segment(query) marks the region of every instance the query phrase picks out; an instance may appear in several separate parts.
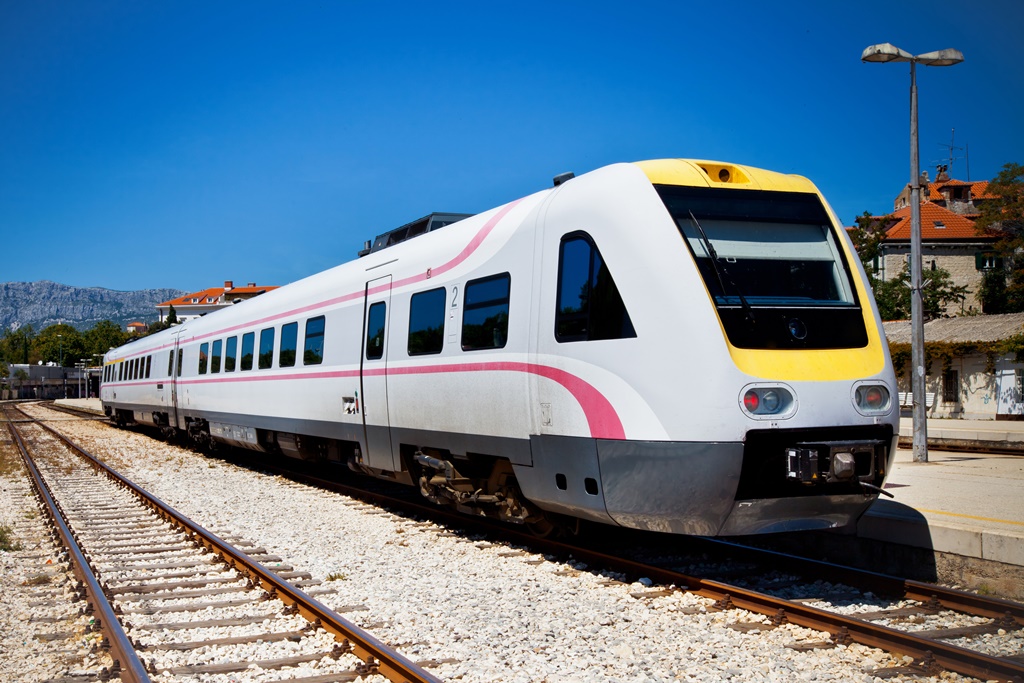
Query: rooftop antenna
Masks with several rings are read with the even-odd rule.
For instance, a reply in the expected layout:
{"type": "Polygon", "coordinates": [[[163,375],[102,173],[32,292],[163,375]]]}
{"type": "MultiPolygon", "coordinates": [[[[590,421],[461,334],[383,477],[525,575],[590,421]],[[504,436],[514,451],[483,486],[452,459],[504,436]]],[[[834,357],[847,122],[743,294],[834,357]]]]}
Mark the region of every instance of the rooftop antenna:
{"type": "MultiPolygon", "coordinates": [[[[947,146],[939,142],[940,146],[945,147],[948,151],[948,172],[951,178],[953,177],[953,172],[952,172],[954,161],[961,157],[954,156],[954,150],[964,150],[964,147],[955,146],[954,142],[955,138],[955,127],[951,131],[951,137],[950,142],[947,146]]],[[[969,178],[969,172],[968,174],[968,180],[969,178]]]]}

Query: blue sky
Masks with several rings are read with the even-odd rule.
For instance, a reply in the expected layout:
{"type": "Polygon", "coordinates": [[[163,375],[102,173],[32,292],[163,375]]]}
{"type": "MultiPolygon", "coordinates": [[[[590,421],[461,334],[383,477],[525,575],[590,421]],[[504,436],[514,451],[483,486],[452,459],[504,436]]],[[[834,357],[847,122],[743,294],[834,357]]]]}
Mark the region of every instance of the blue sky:
{"type": "MultiPolygon", "coordinates": [[[[865,46],[888,41],[915,54],[954,46],[966,55],[963,65],[918,69],[922,167],[933,174],[955,127],[957,146],[968,147],[971,179],[991,179],[1006,162],[1024,162],[1024,61],[1019,50],[1024,3],[1017,0],[909,2],[574,2],[360,3],[60,2],[0,2],[0,281],[51,281],[124,290],[158,287],[198,290],[224,281],[284,284],[351,259],[367,238],[433,211],[479,212],[550,185],[552,176],[570,169],[578,174],[614,162],[666,157],[709,158],[805,175],[817,183],[847,225],[864,210],[884,214],[908,178],[909,66],[860,63],[865,46]]],[[[954,177],[967,178],[964,150],[955,150],[954,177]]]]}

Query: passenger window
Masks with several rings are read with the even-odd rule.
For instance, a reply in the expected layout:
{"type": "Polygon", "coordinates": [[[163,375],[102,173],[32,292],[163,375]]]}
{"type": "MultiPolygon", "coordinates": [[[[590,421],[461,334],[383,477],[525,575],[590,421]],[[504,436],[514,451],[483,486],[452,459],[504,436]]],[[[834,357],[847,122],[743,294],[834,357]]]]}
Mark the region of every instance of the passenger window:
{"type": "Polygon", "coordinates": [[[417,355],[436,354],[442,352],[444,340],[444,321],[446,309],[446,289],[442,287],[437,289],[413,294],[411,298],[408,343],[408,352],[410,356],[417,355]]]}
{"type": "Polygon", "coordinates": [[[177,372],[177,376],[181,377],[183,370],[183,348],[179,348],[177,358],[176,364],[177,372]]]}
{"type": "Polygon", "coordinates": [[[467,282],[465,289],[461,346],[463,350],[478,350],[504,347],[507,341],[510,293],[510,276],[506,273],[467,282]]]}
{"type": "Polygon", "coordinates": [[[174,350],[169,351],[168,362],[167,376],[170,377],[173,375],[173,368],[174,350]]]}
{"type": "Polygon", "coordinates": [[[254,345],[255,332],[244,333],[242,338],[241,365],[241,372],[253,369],[254,345]]]}
{"type": "Polygon", "coordinates": [[[324,315],[306,320],[304,344],[303,365],[310,365],[321,364],[323,359],[325,320],[324,315]]]}
{"type": "Polygon", "coordinates": [[[215,340],[212,345],[212,354],[210,362],[211,364],[211,373],[219,373],[221,368],[222,340],[215,340]]]}
{"type": "Polygon", "coordinates": [[[149,380],[151,373],[152,355],[146,356],[145,378],[149,380]]]}
{"type": "Polygon", "coordinates": [[[560,247],[555,329],[556,341],[563,342],[633,338],[636,334],[629,315],[611,275],[598,250],[585,233],[575,233],[563,237],[560,247]]]}
{"type": "Polygon", "coordinates": [[[281,342],[279,354],[279,367],[291,367],[295,365],[295,359],[297,344],[297,323],[294,322],[283,325],[281,329],[281,342]]]}
{"type": "Polygon", "coordinates": [[[199,351],[199,357],[198,374],[202,375],[207,373],[207,366],[209,347],[209,343],[201,343],[199,351]]]}
{"type": "Polygon", "coordinates": [[[383,358],[384,348],[386,317],[386,304],[383,302],[377,302],[370,306],[367,317],[366,346],[366,358],[371,360],[383,358]]]}
{"type": "Polygon", "coordinates": [[[224,372],[231,372],[235,370],[238,337],[231,337],[227,339],[224,360],[224,372]]]}
{"type": "Polygon", "coordinates": [[[260,335],[258,365],[258,369],[267,369],[272,367],[273,353],[275,332],[275,328],[267,328],[262,330],[260,335]]]}

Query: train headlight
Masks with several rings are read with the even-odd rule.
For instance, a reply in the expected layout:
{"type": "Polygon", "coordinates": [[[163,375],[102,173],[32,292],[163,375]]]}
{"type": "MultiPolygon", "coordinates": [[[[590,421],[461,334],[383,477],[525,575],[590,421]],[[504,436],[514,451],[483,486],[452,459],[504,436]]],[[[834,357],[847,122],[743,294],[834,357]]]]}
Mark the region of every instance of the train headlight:
{"type": "Polygon", "coordinates": [[[864,415],[876,415],[887,414],[891,409],[891,394],[885,385],[870,383],[860,383],[854,386],[853,402],[858,412],[864,415]]]}
{"type": "Polygon", "coordinates": [[[789,388],[777,385],[748,385],[742,392],[740,401],[742,408],[747,415],[756,419],[784,419],[789,417],[795,412],[796,402],[793,393],[789,388]]]}

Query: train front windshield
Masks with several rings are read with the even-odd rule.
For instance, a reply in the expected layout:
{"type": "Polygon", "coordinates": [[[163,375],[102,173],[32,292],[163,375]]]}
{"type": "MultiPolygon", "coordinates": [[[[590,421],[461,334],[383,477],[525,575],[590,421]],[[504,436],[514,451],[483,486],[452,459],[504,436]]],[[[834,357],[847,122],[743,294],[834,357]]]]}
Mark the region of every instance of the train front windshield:
{"type": "Polygon", "coordinates": [[[865,345],[867,341],[861,312],[849,268],[825,208],[815,194],[656,185],[659,192],[695,262],[733,344],[753,348],[833,348],[865,345]]]}

